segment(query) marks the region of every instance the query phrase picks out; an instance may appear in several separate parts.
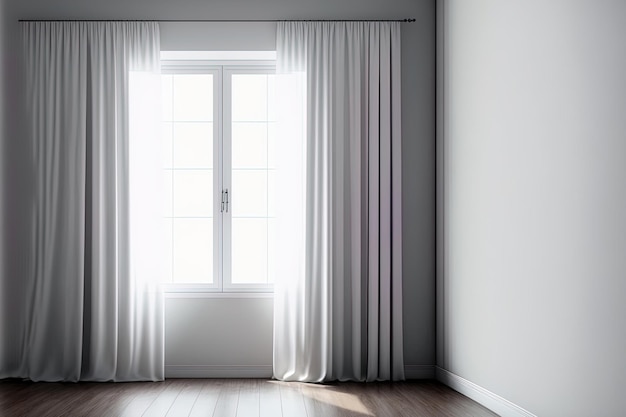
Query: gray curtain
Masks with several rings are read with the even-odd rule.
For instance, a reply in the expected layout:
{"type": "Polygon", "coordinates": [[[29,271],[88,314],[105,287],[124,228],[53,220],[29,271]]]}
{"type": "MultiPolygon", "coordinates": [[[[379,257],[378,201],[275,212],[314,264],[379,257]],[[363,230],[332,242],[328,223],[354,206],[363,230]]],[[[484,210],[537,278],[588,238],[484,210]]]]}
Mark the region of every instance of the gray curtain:
{"type": "MultiPolygon", "coordinates": [[[[287,161],[288,155],[279,164],[279,176],[291,178],[292,188],[281,187],[279,206],[290,208],[279,213],[278,222],[289,224],[279,229],[278,247],[281,258],[275,289],[274,376],[282,380],[311,381],[338,380],[400,380],[404,377],[402,321],[401,144],[400,24],[387,22],[280,22],[277,31],[277,62],[279,77],[292,83],[296,92],[298,73],[302,79],[303,114],[291,117],[287,124],[301,119],[305,132],[280,135],[278,149],[297,149],[296,165],[287,161]],[[304,142],[300,149],[292,143],[299,138],[304,142]]],[[[281,101],[293,100],[284,94],[281,101]]],[[[297,102],[288,107],[297,108],[297,102]]]]}

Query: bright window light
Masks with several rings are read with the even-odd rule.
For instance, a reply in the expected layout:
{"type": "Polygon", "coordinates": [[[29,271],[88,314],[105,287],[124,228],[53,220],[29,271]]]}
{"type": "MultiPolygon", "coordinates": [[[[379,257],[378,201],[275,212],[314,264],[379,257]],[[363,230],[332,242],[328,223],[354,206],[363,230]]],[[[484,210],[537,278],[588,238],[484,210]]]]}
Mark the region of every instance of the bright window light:
{"type": "Polygon", "coordinates": [[[275,277],[273,256],[276,252],[276,176],[277,110],[274,68],[268,60],[274,59],[275,52],[162,52],[163,67],[162,84],[162,164],[165,207],[166,248],[167,282],[169,291],[271,291],[275,277]],[[263,61],[250,61],[252,56],[263,61]]]}

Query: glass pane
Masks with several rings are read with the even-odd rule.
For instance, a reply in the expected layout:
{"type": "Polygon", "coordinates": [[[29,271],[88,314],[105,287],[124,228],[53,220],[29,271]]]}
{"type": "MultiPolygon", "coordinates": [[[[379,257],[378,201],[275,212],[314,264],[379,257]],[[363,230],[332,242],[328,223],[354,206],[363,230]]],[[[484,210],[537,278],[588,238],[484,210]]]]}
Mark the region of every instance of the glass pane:
{"type": "Polygon", "coordinates": [[[173,121],[213,121],[213,76],[210,74],[187,74],[183,75],[173,75],[173,121]]]}
{"type": "Polygon", "coordinates": [[[276,274],[276,262],[277,234],[277,223],[275,219],[268,219],[268,252],[267,256],[268,268],[268,273],[267,277],[268,283],[274,283],[274,279],[276,274]]]}
{"type": "Polygon", "coordinates": [[[173,155],[174,167],[179,168],[212,168],[213,150],[213,123],[209,122],[187,122],[183,123],[174,123],[173,155]]]}
{"type": "Polygon", "coordinates": [[[213,76],[209,74],[176,74],[162,76],[163,112],[162,136],[163,146],[163,168],[169,168],[163,170],[164,198],[164,225],[166,253],[165,266],[165,282],[182,283],[213,283],[213,138],[213,100],[213,76]]]}
{"type": "Polygon", "coordinates": [[[268,249],[267,234],[267,219],[238,219],[232,219],[232,282],[235,284],[261,284],[267,282],[267,253],[268,249]]]}
{"type": "Polygon", "coordinates": [[[234,169],[241,168],[265,168],[267,165],[267,123],[256,123],[236,122],[232,124],[232,166],[234,169]]]}
{"type": "Polygon", "coordinates": [[[173,196],[174,200],[174,217],[184,216],[197,217],[212,216],[213,170],[173,170],[173,176],[174,192],[173,196]]]}
{"type": "Polygon", "coordinates": [[[173,219],[173,283],[213,283],[213,233],[212,219],[173,219]]]}
{"type": "Polygon", "coordinates": [[[164,245],[163,244],[164,254],[163,267],[164,269],[163,274],[164,282],[168,283],[172,283],[172,234],[173,220],[170,218],[164,218],[163,221],[164,245]]]}
{"type": "Polygon", "coordinates": [[[267,197],[268,205],[268,217],[276,217],[276,193],[277,183],[276,185],[277,180],[276,175],[274,170],[268,170],[268,182],[267,180],[268,187],[267,197]]]}
{"type": "Polygon", "coordinates": [[[234,74],[232,77],[232,122],[243,121],[263,121],[267,120],[267,75],[261,74],[234,74]]]}
{"type": "Polygon", "coordinates": [[[273,123],[268,123],[268,147],[267,151],[268,159],[267,163],[268,168],[276,168],[277,147],[277,128],[276,123],[272,122],[273,123]]]}
{"type": "Polygon", "coordinates": [[[172,109],[172,75],[162,75],[162,84],[161,88],[162,96],[162,117],[164,121],[171,121],[173,116],[172,109]]]}
{"type": "Polygon", "coordinates": [[[263,170],[233,170],[232,175],[232,189],[230,194],[231,208],[233,217],[250,217],[267,216],[267,171],[263,170]]]}
{"type": "Polygon", "coordinates": [[[172,194],[173,178],[171,170],[163,170],[163,216],[167,217],[171,217],[173,215],[172,206],[173,201],[172,198],[172,194]]]}
{"type": "Polygon", "coordinates": [[[162,166],[165,168],[172,168],[172,159],[173,155],[172,153],[173,149],[172,136],[172,122],[163,122],[162,125],[162,132],[161,130],[162,138],[162,166]]]}

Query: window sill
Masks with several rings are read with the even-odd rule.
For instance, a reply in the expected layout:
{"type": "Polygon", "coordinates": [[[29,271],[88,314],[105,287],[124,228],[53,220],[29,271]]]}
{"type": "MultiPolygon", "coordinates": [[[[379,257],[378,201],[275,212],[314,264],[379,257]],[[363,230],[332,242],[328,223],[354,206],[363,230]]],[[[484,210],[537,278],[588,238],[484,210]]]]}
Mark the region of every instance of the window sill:
{"type": "Polygon", "coordinates": [[[273,298],[273,292],[220,292],[198,291],[189,291],[185,292],[177,291],[170,291],[172,292],[165,291],[164,295],[166,299],[187,299],[208,298],[231,299],[240,299],[263,298],[273,298]]]}

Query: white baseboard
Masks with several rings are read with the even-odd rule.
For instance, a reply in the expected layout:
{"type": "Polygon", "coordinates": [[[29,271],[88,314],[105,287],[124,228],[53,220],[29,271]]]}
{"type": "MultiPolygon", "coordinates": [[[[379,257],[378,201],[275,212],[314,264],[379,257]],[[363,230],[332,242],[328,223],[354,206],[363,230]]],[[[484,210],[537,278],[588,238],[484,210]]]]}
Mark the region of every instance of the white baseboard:
{"type": "Polygon", "coordinates": [[[439,367],[436,367],[436,378],[444,384],[484,406],[502,417],[536,417],[535,415],[515,404],[499,396],[480,386],[457,375],[439,367]]]}
{"type": "Polygon", "coordinates": [[[271,378],[273,374],[273,369],[272,365],[237,366],[237,365],[227,366],[203,365],[199,366],[179,365],[165,365],[165,377],[168,378],[271,378]]]}
{"type": "Polygon", "coordinates": [[[405,373],[405,377],[407,380],[422,379],[434,379],[436,375],[435,370],[435,366],[431,365],[405,365],[404,369],[405,373]]]}

